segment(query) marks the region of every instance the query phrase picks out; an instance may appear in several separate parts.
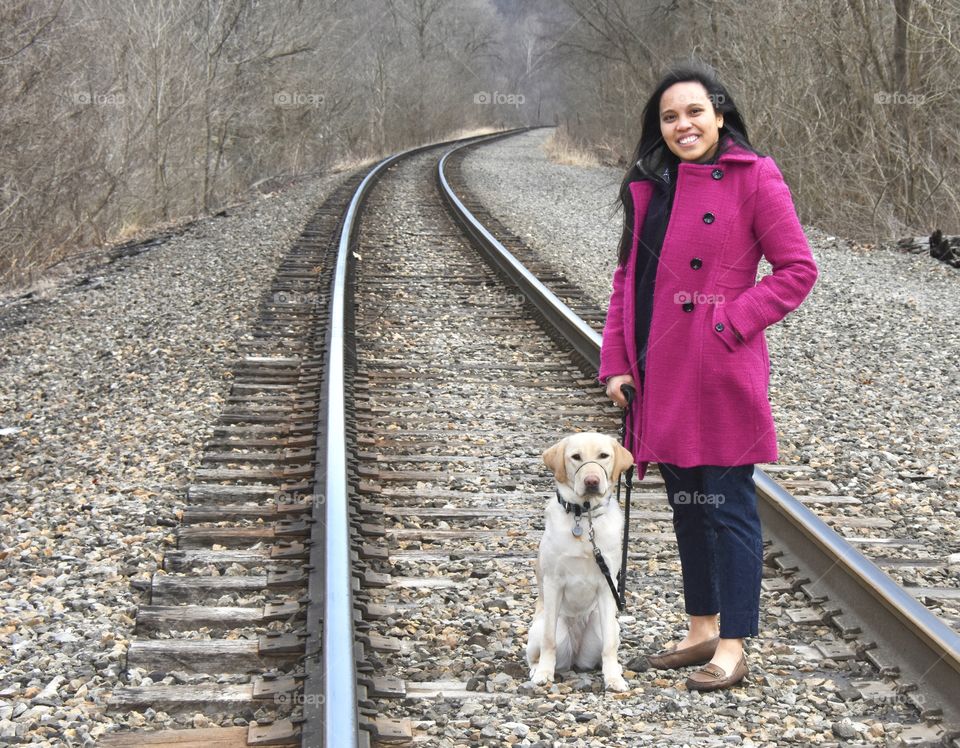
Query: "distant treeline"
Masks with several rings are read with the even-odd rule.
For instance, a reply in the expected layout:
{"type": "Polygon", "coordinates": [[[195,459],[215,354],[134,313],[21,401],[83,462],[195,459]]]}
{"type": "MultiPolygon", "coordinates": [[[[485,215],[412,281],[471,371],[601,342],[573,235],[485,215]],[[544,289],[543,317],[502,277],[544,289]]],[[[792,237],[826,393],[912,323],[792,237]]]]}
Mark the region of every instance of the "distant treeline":
{"type": "Polygon", "coordinates": [[[781,3],[755,0],[172,0],[7,0],[0,9],[0,287],[30,282],[49,264],[80,247],[120,238],[155,224],[216,210],[268,180],[320,171],[481,126],[560,123],[565,137],[612,164],[623,165],[639,136],[640,110],[654,82],[668,64],[694,56],[714,65],[739,101],[755,144],[777,158],[796,195],[803,219],[844,235],[879,238],[934,229],[960,232],[956,185],[960,184],[957,81],[960,77],[960,6],[946,0],[815,0],[781,3]]]}
{"type": "Polygon", "coordinates": [[[0,288],[31,282],[43,268],[77,248],[132,234],[141,228],[180,217],[214,211],[265,179],[328,170],[335,162],[363,159],[424,141],[446,137],[462,127],[496,123],[516,107],[486,104],[483,96],[498,80],[496,66],[512,66],[504,51],[511,32],[490,0],[133,0],[5,0],[0,11],[0,288]]]}

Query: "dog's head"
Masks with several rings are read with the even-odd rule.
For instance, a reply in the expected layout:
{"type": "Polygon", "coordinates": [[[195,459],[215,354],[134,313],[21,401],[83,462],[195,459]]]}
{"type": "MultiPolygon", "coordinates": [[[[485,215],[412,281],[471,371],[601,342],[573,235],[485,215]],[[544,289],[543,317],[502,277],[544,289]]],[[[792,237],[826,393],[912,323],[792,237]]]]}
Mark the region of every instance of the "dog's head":
{"type": "Polygon", "coordinates": [[[594,432],[575,433],[562,439],[543,453],[543,461],[553,470],[556,482],[571,488],[578,497],[605,496],[617,482],[621,473],[634,464],[633,455],[612,437],[594,432]]]}

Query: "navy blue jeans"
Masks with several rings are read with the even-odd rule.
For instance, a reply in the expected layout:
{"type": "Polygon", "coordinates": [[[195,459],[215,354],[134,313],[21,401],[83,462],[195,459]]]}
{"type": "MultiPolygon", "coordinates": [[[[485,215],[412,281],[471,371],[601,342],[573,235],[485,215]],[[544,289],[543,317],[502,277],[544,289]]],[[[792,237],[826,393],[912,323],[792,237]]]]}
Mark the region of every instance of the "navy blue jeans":
{"type": "Polygon", "coordinates": [[[721,638],[741,638],[758,635],[760,589],[763,555],[761,530],[752,465],[730,467],[704,466],[685,468],[659,462],[659,468],[665,482],[681,559],[685,610],[688,615],[710,615],[719,613],[721,638]]]}

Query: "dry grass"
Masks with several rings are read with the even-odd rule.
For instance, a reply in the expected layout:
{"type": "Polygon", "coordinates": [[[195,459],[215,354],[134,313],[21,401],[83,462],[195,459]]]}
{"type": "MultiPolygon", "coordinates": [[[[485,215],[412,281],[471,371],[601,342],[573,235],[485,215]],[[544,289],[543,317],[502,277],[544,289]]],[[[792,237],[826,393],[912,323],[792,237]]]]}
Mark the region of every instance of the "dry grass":
{"type": "Polygon", "coordinates": [[[381,156],[365,155],[363,156],[349,156],[335,161],[330,168],[331,173],[337,173],[350,172],[363,167],[370,167],[381,160],[381,156]]]}
{"type": "Polygon", "coordinates": [[[582,167],[594,167],[603,165],[603,161],[595,150],[581,147],[575,140],[571,138],[564,128],[557,128],[542,146],[548,158],[552,163],[582,167]]]}
{"type": "Polygon", "coordinates": [[[32,298],[47,298],[56,292],[66,279],[81,273],[89,272],[109,261],[112,249],[121,245],[147,240],[190,223],[201,216],[185,215],[173,219],[144,226],[136,221],[125,222],[116,234],[111,234],[104,243],[85,247],[70,247],[51,248],[44,254],[27,263],[21,262],[12,267],[8,273],[0,276],[0,306],[27,294],[32,294],[32,298]]]}
{"type": "Polygon", "coordinates": [[[485,135],[493,134],[499,131],[495,128],[487,126],[489,127],[467,128],[458,130],[449,134],[448,139],[462,139],[482,136],[485,135]]]}
{"type": "Polygon", "coordinates": [[[48,277],[41,277],[36,280],[25,282],[16,286],[12,285],[0,288],[0,308],[28,294],[34,299],[43,299],[53,297],[61,284],[56,280],[48,277]]]}
{"type": "Polygon", "coordinates": [[[144,231],[144,227],[137,222],[135,220],[134,222],[124,223],[115,236],[111,238],[110,242],[123,243],[131,240],[139,235],[144,231]]]}
{"type": "MultiPolygon", "coordinates": [[[[379,153],[375,154],[370,152],[348,156],[334,162],[330,169],[335,173],[350,171],[364,167],[371,167],[383,159],[392,155],[398,151],[391,151],[387,153],[379,153]]],[[[464,128],[446,133],[436,141],[421,141],[418,145],[429,145],[436,142],[451,140],[458,140],[494,134],[501,130],[491,127],[478,127],[476,128],[464,128]]]]}

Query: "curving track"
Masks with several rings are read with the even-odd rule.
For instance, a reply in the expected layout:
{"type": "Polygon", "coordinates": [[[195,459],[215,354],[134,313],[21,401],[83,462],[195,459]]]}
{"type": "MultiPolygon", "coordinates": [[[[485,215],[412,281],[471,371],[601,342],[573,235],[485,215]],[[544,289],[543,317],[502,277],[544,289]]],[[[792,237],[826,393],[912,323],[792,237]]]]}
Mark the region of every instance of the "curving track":
{"type": "MultiPolygon", "coordinates": [[[[280,271],[247,356],[237,366],[233,394],[189,499],[177,551],[168,555],[137,618],[140,637],[128,651],[132,686],[115,693],[110,708],[209,714],[218,727],[109,737],[103,745],[247,745],[468,744],[593,739],[619,744],[699,742],[715,700],[691,698],[681,714],[666,713],[659,692],[675,683],[636,672],[623,699],[597,693],[597,678],[574,676],[545,690],[528,687],[522,649],[535,593],[531,568],[548,484],[538,456],[556,437],[579,428],[615,432],[618,417],[591,376],[602,313],[581,300],[574,283],[535,262],[516,237],[507,236],[512,252],[530,265],[523,294],[484,264],[439,199],[448,178],[438,176],[439,149],[413,151],[354,178],[321,209],[280,271]],[[530,301],[542,277],[587,323],[552,301],[530,301]]],[[[902,744],[934,744],[950,738],[960,717],[947,695],[960,692],[958,637],[827,529],[780,486],[809,493],[820,488],[802,468],[770,466],[780,485],[758,474],[770,547],[763,615],[785,617],[796,624],[788,637],[757,640],[764,667],[757,686],[791,691],[796,714],[818,713],[824,701],[814,688],[783,688],[806,678],[836,679],[857,693],[846,712],[859,719],[902,723],[902,744]]],[[[674,594],[676,566],[661,482],[653,471],[634,494],[629,613],[622,618],[624,663],[670,638],[680,620],[674,594]]],[[[720,696],[732,713],[714,720],[714,733],[766,734],[736,709],[736,696],[720,696]]],[[[501,275],[516,276],[510,260],[495,260],[491,232],[474,226],[469,231],[501,275]]],[[[507,233],[487,216],[483,221],[498,237],[507,233]]]]}

